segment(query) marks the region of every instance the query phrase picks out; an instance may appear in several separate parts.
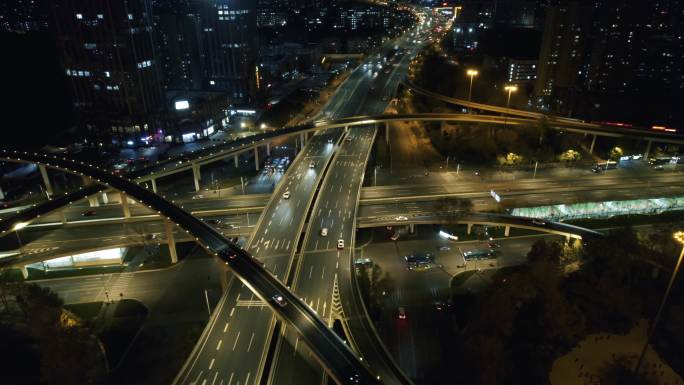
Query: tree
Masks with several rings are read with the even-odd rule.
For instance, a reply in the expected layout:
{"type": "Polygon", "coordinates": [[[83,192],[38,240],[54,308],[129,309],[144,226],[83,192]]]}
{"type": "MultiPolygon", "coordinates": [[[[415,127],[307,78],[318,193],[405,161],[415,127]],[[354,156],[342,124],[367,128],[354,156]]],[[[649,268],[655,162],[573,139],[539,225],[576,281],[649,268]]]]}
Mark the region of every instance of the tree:
{"type": "Polygon", "coordinates": [[[565,162],[568,163],[573,163],[581,159],[581,155],[579,152],[572,149],[569,149],[561,154],[559,157],[560,160],[565,162]]]}
{"type": "Polygon", "coordinates": [[[544,239],[540,239],[533,244],[531,250],[528,252],[527,257],[528,262],[533,263],[541,261],[546,261],[553,264],[558,265],[563,254],[563,247],[557,242],[548,242],[544,239]]]}
{"type": "Polygon", "coordinates": [[[610,152],[610,159],[618,159],[623,156],[624,152],[622,148],[620,147],[614,147],[610,152]]]}
{"type": "Polygon", "coordinates": [[[497,160],[500,165],[505,166],[515,166],[521,164],[524,158],[520,155],[511,152],[506,155],[497,157],[497,160]]]}

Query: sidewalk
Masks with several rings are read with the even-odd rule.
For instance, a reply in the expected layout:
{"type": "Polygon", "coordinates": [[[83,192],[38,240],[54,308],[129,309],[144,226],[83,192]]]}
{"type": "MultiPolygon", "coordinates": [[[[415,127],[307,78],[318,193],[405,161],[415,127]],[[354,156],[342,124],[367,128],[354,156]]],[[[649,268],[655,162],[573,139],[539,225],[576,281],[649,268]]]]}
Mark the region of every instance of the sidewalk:
{"type": "MultiPolygon", "coordinates": [[[[556,360],[553,364],[549,378],[552,385],[575,385],[596,384],[600,383],[599,373],[617,356],[628,356],[631,362],[636,363],[646,337],[648,324],[647,320],[642,320],[626,335],[604,334],[593,334],[588,336],[566,355],[556,360]]],[[[641,372],[657,379],[659,383],[669,385],[684,384],[682,378],[667,365],[649,345],[641,372]]]]}

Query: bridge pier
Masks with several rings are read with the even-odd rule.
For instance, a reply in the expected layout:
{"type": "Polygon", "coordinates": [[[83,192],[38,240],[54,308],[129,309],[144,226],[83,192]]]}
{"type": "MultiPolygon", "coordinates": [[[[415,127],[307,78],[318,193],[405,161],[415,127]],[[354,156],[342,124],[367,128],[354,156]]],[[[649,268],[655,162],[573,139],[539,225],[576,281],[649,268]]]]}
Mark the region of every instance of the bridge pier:
{"type": "Polygon", "coordinates": [[[647,161],[650,154],[650,152],[652,144],[652,140],[648,140],[646,149],[644,155],[644,160],[646,160],[647,161]]]}
{"type": "Polygon", "coordinates": [[[255,146],[254,149],[254,153],[255,167],[256,171],[259,171],[260,167],[259,166],[259,157],[258,146],[255,146]]]}
{"type": "Polygon", "coordinates": [[[267,142],[266,145],[266,155],[269,156],[270,156],[271,152],[270,146],[270,142],[267,142]]]}
{"type": "Polygon", "coordinates": [[[22,275],[25,280],[28,279],[28,274],[27,265],[22,265],[20,268],[22,275]]]}
{"type": "Polygon", "coordinates": [[[174,264],[178,262],[177,250],[176,249],[174,234],[173,235],[174,226],[173,222],[165,218],[165,228],[171,262],[174,264]]]}
{"type": "Polygon", "coordinates": [[[67,222],[66,214],[64,209],[63,209],[59,211],[60,215],[60,220],[62,224],[66,224],[67,222]]]}
{"type": "Polygon", "coordinates": [[[157,193],[157,188],[156,179],[152,178],[151,180],[151,184],[153,192],[156,193],[157,193]]]}
{"type": "Polygon", "coordinates": [[[470,235],[472,230],[473,225],[472,223],[468,223],[467,226],[467,235],[470,235]]]}
{"type": "Polygon", "coordinates": [[[304,133],[300,133],[300,148],[303,149],[306,143],[306,135],[304,133]]]}
{"type": "Polygon", "coordinates": [[[593,154],[593,151],[594,149],[597,136],[598,135],[594,134],[592,140],[589,151],[590,154],[593,154]]]}
{"type": "Polygon", "coordinates": [[[200,191],[200,181],[201,177],[200,168],[199,164],[193,162],[192,167],[193,175],[193,179],[195,187],[195,191],[198,192],[200,191]]]}
{"type": "Polygon", "coordinates": [[[415,224],[411,223],[408,227],[409,227],[409,234],[415,234],[415,224]]]}
{"type": "Polygon", "coordinates": [[[120,196],[121,204],[124,216],[127,219],[131,217],[130,209],[128,200],[127,196],[125,192],[120,192],[120,196]]]}
{"type": "Polygon", "coordinates": [[[509,236],[510,232],[510,226],[505,226],[505,230],[504,234],[507,238],[509,236]]]}
{"type": "Polygon", "coordinates": [[[109,203],[109,197],[107,192],[105,191],[104,190],[101,194],[102,201],[105,205],[109,203]]]}
{"type": "Polygon", "coordinates": [[[39,165],[39,170],[42,177],[43,183],[45,187],[47,194],[50,196],[54,195],[54,192],[51,185],[47,171],[46,167],[43,165],[39,165]]]}
{"type": "MultiPolygon", "coordinates": [[[[88,197],[89,205],[91,207],[99,207],[99,202],[97,198],[97,195],[93,195],[88,197]]],[[[93,183],[91,179],[84,175],[82,178],[84,186],[88,186],[92,184],[93,183]]]]}
{"type": "Polygon", "coordinates": [[[390,140],[389,135],[390,124],[391,123],[387,122],[385,124],[385,139],[387,144],[389,144],[390,140]]]}
{"type": "Polygon", "coordinates": [[[238,168],[239,166],[239,154],[235,154],[234,157],[234,162],[235,168],[238,168]]]}

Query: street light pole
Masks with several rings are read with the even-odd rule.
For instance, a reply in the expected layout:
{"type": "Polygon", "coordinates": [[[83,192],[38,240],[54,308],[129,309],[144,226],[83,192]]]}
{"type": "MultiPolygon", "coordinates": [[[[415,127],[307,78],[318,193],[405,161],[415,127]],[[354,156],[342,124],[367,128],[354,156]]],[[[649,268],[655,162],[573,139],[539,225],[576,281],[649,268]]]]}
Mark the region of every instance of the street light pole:
{"type": "Polygon", "coordinates": [[[468,96],[468,100],[471,101],[472,99],[472,91],[473,81],[474,77],[478,75],[480,73],[476,70],[472,69],[468,69],[467,72],[467,74],[470,78],[470,83],[468,96]]]}
{"type": "Polygon", "coordinates": [[[675,280],[684,258],[684,231],[679,231],[674,234],[675,241],[683,245],[678,259],[663,297],[659,308],[652,324],[641,352],[636,366],[634,370],[636,376],[638,374],[646,353],[649,344],[654,334],[656,328],[668,299],[670,292],[675,280]]]}
{"type": "MultiPolygon", "coordinates": [[[[518,89],[516,85],[508,85],[504,87],[504,90],[508,92],[507,103],[506,108],[509,109],[510,107],[510,102],[512,93],[517,91],[518,89]]],[[[508,115],[506,112],[505,117],[504,124],[504,128],[507,128],[507,119],[508,115]]]]}

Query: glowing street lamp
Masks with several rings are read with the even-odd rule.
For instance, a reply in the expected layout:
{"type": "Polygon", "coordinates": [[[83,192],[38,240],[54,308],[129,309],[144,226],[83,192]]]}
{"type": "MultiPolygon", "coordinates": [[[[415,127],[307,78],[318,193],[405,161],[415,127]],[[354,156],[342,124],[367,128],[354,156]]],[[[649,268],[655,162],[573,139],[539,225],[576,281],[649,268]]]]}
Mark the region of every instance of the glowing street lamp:
{"type": "Polygon", "coordinates": [[[476,75],[477,77],[479,73],[477,70],[473,69],[468,69],[466,73],[470,78],[470,84],[468,96],[468,100],[471,101],[472,97],[472,92],[473,80],[476,75]]]}
{"type": "Polygon", "coordinates": [[[507,104],[507,108],[511,107],[510,106],[511,95],[513,92],[517,92],[518,88],[516,85],[508,85],[504,87],[504,89],[507,93],[508,92],[507,104]]]}
{"type": "Polygon", "coordinates": [[[658,310],[648,333],[647,338],[643,347],[638,361],[634,371],[637,376],[641,367],[646,351],[651,340],[669,296],[671,290],[683,260],[684,256],[684,231],[678,231],[672,235],[676,241],[683,246],[676,264],[658,310]]]}

